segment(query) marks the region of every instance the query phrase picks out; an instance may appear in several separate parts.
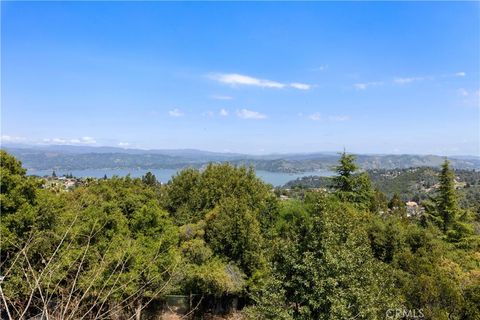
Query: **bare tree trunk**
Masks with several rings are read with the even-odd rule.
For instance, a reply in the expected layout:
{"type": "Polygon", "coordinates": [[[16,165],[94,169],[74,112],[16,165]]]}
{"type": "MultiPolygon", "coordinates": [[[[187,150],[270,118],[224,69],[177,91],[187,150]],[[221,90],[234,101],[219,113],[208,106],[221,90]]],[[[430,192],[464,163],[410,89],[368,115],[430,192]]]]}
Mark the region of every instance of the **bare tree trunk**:
{"type": "MultiPolygon", "coordinates": [[[[3,304],[9,320],[11,320],[13,319],[10,313],[10,311],[7,302],[3,293],[3,291],[1,287],[1,282],[0,285],[0,294],[2,298],[2,304],[3,304]]],[[[0,282],[4,280],[0,280],[0,281],[0,282]]]]}
{"type": "Polygon", "coordinates": [[[143,307],[142,303],[141,298],[137,300],[137,304],[135,312],[135,319],[137,320],[141,320],[141,314],[143,307]]]}

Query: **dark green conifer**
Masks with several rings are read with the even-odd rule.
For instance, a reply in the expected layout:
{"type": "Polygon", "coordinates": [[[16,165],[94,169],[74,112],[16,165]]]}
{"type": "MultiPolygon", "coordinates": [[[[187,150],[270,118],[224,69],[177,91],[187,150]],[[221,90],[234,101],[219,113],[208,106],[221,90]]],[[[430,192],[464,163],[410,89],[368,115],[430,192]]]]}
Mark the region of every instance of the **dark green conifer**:
{"type": "Polygon", "coordinates": [[[446,161],[442,165],[442,167],[439,179],[439,185],[438,194],[436,198],[436,205],[438,213],[443,222],[442,227],[444,231],[447,231],[452,225],[456,218],[458,214],[459,209],[458,204],[458,197],[456,193],[455,186],[455,177],[454,173],[450,168],[448,160],[444,160],[446,161]]]}

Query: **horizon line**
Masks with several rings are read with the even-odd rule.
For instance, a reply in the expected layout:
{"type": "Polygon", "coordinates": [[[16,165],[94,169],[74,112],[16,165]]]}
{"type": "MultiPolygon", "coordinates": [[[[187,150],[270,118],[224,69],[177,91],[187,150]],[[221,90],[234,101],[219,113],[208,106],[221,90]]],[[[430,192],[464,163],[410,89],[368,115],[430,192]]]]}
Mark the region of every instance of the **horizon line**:
{"type": "MultiPolygon", "coordinates": [[[[229,155],[256,156],[272,156],[276,155],[280,156],[285,155],[301,155],[324,154],[342,154],[345,150],[333,151],[324,150],[320,151],[309,151],[287,152],[254,153],[249,153],[229,151],[216,151],[189,147],[183,148],[178,148],[174,149],[170,148],[153,148],[131,147],[126,147],[106,145],[93,145],[59,144],[33,144],[11,143],[0,143],[0,149],[4,147],[26,149],[31,148],[54,147],[93,148],[91,149],[100,148],[109,148],[128,151],[186,151],[192,151],[213,153],[229,155]]],[[[366,152],[362,153],[358,152],[349,152],[346,150],[346,153],[356,155],[368,155],[375,156],[393,155],[400,156],[404,155],[413,156],[435,156],[448,158],[465,157],[469,157],[480,158],[480,155],[466,154],[446,155],[430,153],[396,153],[374,152],[366,152]]]]}

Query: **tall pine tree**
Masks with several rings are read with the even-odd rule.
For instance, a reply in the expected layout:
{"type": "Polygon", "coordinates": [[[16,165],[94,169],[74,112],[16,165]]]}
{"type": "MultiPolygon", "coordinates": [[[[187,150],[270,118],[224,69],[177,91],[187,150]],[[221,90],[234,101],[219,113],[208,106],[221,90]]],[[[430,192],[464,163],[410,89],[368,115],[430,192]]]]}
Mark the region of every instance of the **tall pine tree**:
{"type": "Polygon", "coordinates": [[[344,151],[341,155],[339,160],[339,164],[335,168],[337,175],[333,179],[333,186],[336,191],[341,192],[347,192],[347,193],[355,191],[355,180],[353,176],[358,167],[355,163],[355,156],[351,154],[348,154],[344,151]]]}
{"type": "Polygon", "coordinates": [[[439,183],[440,183],[436,200],[437,211],[439,215],[442,220],[442,227],[445,232],[450,229],[457,216],[459,210],[458,203],[458,198],[455,189],[455,178],[454,173],[450,168],[448,160],[444,160],[446,161],[442,164],[442,167],[439,179],[439,183]]]}
{"type": "Polygon", "coordinates": [[[363,209],[372,210],[375,206],[375,195],[369,175],[365,172],[361,173],[357,173],[359,168],[355,163],[356,156],[348,154],[344,151],[339,159],[339,163],[335,168],[337,174],[333,179],[333,188],[337,197],[343,201],[350,202],[363,209]]]}

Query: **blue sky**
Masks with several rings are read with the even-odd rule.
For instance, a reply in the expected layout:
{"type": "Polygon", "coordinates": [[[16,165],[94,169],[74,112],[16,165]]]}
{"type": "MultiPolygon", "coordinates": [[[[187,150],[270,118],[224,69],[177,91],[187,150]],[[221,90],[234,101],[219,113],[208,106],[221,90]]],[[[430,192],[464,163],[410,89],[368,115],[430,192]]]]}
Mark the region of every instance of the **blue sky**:
{"type": "Polygon", "coordinates": [[[1,23],[1,130],[3,143],[99,145],[150,148],[194,148],[208,150],[252,153],[338,151],[345,147],[348,151],[362,153],[429,153],[447,155],[480,154],[480,6],[478,2],[448,3],[419,2],[387,3],[283,3],[234,3],[84,2],[78,3],[2,2],[1,23]]]}

